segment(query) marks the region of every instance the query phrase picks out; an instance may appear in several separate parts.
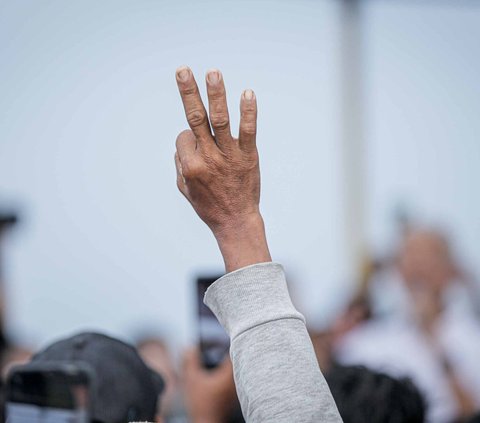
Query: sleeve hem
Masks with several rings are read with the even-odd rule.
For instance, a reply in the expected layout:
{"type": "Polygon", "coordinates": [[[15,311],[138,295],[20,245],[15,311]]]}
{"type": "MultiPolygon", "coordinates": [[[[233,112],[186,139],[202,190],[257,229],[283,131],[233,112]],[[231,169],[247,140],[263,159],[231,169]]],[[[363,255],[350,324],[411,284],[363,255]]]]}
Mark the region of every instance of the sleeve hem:
{"type": "Polygon", "coordinates": [[[288,291],[283,268],[280,264],[271,262],[251,265],[227,274],[210,286],[205,295],[205,303],[213,312],[232,339],[250,329],[268,322],[283,319],[299,319],[305,322],[304,317],[296,310],[291,301],[288,291]]]}

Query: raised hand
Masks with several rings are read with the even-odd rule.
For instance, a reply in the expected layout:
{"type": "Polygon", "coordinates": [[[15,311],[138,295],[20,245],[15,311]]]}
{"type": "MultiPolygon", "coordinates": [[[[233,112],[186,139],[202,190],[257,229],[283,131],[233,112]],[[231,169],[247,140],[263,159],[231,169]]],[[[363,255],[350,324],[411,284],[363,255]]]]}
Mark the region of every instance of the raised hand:
{"type": "Polygon", "coordinates": [[[209,226],[216,238],[225,261],[227,272],[247,265],[271,260],[266,241],[263,221],[259,211],[260,189],[260,177],[258,153],[256,147],[256,134],[257,106],[255,94],[252,90],[245,90],[241,97],[240,106],[241,119],[238,139],[231,135],[225,88],[222,74],[217,70],[212,70],[207,73],[206,80],[209,105],[208,116],[204,106],[193,74],[188,67],[180,67],[175,74],[182,99],[188,123],[191,129],[181,132],[177,138],[175,160],[177,171],[177,184],[179,189],[189,201],[201,219],[209,226]]]}

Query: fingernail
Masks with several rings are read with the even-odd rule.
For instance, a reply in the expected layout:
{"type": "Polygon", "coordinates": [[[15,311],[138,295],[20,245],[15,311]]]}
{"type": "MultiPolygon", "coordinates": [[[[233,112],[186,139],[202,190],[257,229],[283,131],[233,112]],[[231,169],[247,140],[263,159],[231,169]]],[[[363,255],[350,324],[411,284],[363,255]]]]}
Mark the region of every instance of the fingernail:
{"type": "Polygon", "coordinates": [[[188,79],[190,75],[190,71],[188,67],[182,67],[177,70],[177,78],[182,82],[186,82],[188,79]]]}
{"type": "Polygon", "coordinates": [[[244,94],[244,98],[247,100],[252,100],[254,97],[254,92],[250,89],[246,89],[248,90],[245,90],[244,94]]]}
{"type": "Polygon", "coordinates": [[[213,85],[218,83],[220,79],[220,72],[216,70],[212,70],[207,72],[207,81],[211,84],[213,85]]]}

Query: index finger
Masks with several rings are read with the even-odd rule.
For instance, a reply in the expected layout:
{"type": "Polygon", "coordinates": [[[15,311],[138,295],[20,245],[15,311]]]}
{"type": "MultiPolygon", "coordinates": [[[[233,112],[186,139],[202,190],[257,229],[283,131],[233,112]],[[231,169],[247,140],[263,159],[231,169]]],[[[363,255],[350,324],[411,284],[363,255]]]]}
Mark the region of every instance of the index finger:
{"type": "Polygon", "coordinates": [[[176,77],[177,83],[182,100],[188,124],[194,133],[197,139],[201,143],[210,141],[214,141],[211,133],[206,111],[200,96],[199,90],[191,70],[187,67],[179,67],[176,72],[176,77]]]}

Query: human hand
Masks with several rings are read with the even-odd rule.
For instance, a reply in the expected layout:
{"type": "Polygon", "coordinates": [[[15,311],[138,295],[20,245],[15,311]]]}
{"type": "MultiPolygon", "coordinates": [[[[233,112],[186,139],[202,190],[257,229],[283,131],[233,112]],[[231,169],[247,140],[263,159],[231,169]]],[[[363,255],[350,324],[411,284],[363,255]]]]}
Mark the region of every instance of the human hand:
{"type": "Polygon", "coordinates": [[[212,70],[207,73],[206,81],[209,104],[209,118],[202,102],[193,74],[188,67],[180,67],[175,74],[182,99],[188,123],[191,129],[181,132],[177,138],[175,160],[177,171],[177,187],[189,201],[201,219],[209,226],[216,238],[225,261],[227,272],[250,264],[271,261],[266,240],[263,222],[259,209],[260,191],[260,181],[259,160],[256,145],[256,128],[257,108],[256,97],[252,90],[246,90],[242,95],[240,103],[240,122],[239,137],[235,138],[231,135],[225,88],[222,74],[217,70],[212,70]]]}
{"type": "Polygon", "coordinates": [[[186,352],[183,364],[183,371],[186,407],[189,415],[193,423],[222,423],[226,421],[234,409],[238,404],[233,376],[232,364],[228,357],[225,361],[215,369],[208,370],[202,367],[200,356],[197,349],[193,349],[186,352]]]}

